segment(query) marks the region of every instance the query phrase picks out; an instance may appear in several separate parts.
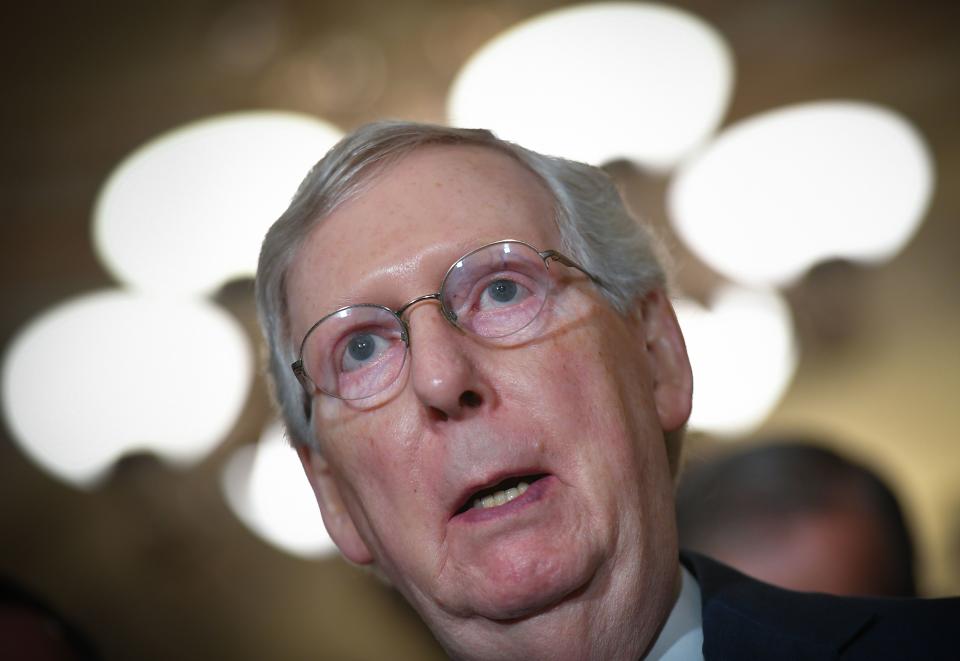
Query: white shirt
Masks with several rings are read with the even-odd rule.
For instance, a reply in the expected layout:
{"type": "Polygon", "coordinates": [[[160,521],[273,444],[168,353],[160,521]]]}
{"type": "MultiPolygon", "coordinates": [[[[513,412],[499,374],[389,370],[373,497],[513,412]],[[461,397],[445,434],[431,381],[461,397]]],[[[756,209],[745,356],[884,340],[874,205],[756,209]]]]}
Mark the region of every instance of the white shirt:
{"type": "Polygon", "coordinates": [[[700,589],[696,581],[686,568],[681,566],[682,587],[676,602],[668,618],[649,653],[645,658],[646,661],[704,661],[702,650],[703,638],[700,589]]]}

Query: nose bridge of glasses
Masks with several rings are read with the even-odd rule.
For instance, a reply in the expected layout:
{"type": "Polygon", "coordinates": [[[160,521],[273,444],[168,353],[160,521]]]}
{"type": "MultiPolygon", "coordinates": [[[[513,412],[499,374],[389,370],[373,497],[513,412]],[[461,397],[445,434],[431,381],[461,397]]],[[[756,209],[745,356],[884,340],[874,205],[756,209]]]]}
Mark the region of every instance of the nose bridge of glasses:
{"type": "Polygon", "coordinates": [[[406,303],[396,310],[396,315],[401,318],[407,310],[423,302],[430,301],[434,301],[440,304],[441,313],[451,324],[456,324],[456,315],[450,311],[443,304],[440,292],[428,294],[419,296],[406,303]]]}

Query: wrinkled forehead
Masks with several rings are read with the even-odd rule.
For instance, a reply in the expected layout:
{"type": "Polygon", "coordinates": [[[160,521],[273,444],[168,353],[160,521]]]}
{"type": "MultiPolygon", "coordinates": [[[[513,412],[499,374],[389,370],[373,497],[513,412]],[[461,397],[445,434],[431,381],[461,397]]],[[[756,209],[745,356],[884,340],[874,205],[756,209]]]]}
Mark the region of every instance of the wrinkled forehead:
{"type": "Polygon", "coordinates": [[[512,156],[485,146],[437,145],[418,148],[376,175],[357,197],[343,204],[311,230],[296,254],[285,278],[291,336],[294,341],[319,317],[347,304],[370,302],[394,306],[412,297],[435,291],[446,268],[458,257],[478,246],[505,238],[521,239],[541,249],[559,247],[554,199],[540,178],[512,156]]]}

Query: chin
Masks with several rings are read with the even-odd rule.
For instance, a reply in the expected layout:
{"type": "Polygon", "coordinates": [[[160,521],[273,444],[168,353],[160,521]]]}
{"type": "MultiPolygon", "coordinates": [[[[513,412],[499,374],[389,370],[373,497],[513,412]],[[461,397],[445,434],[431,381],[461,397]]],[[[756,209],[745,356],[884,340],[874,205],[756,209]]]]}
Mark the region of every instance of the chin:
{"type": "Polygon", "coordinates": [[[514,554],[507,558],[505,554],[482,565],[472,577],[473,586],[461,586],[457,593],[458,600],[465,605],[469,604],[469,614],[498,622],[509,622],[547,613],[577,597],[588,589],[596,574],[599,563],[594,555],[585,554],[573,557],[562,549],[553,549],[553,553],[514,554]]]}

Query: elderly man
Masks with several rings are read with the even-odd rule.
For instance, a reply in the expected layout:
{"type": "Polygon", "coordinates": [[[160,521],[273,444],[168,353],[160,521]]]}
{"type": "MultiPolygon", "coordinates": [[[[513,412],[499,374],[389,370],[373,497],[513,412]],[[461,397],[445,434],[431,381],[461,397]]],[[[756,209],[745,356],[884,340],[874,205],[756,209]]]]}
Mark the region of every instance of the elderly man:
{"type": "MultiPolygon", "coordinates": [[[[875,611],[844,611],[838,628],[807,620],[825,608],[762,585],[748,584],[760,599],[736,599],[742,577],[699,557],[680,568],[672,495],[681,431],[691,409],[691,373],[681,333],[664,289],[664,276],[646,231],[627,214],[611,182],[596,168],[540,155],[494,138],[489,132],[400,123],[379,123],[363,127],[334,147],[308,175],[288,209],[264,239],[256,289],[276,396],[331,536],[348,561],[377,568],[420,613],[451,657],[468,659],[746,658],[845,649],[868,628],[875,611]],[[783,604],[800,623],[781,632],[765,616],[783,604]]],[[[931,621],[914,618],[905,627],[931,621]]]]}

